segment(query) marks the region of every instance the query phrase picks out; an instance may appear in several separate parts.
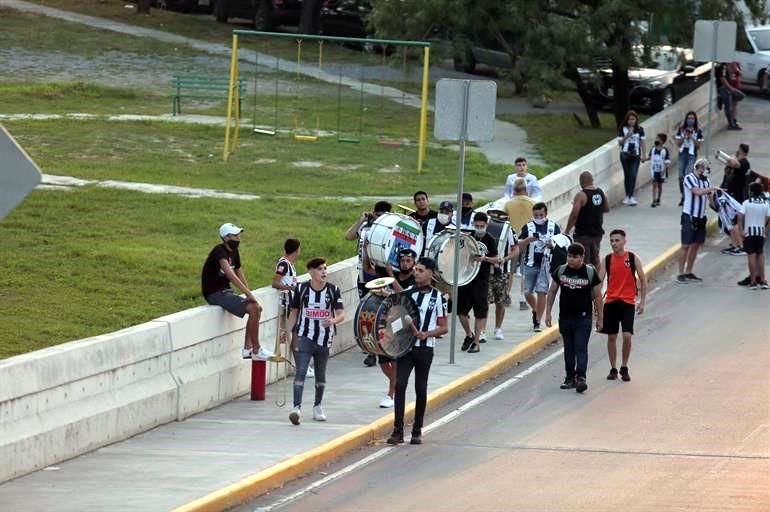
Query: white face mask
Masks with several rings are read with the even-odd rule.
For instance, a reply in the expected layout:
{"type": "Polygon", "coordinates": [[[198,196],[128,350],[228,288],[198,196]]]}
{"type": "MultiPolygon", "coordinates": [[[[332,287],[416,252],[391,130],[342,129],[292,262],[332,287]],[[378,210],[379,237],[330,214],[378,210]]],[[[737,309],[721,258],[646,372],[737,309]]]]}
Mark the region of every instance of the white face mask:
{"type": "Polygon", "coordinates": [[[486,229],[484,228],[475,228],[475,233],[477,237],[482,237],[485,235],[486,231],[486,229]]]}
{"type": "Polygon", "coordinates": [[[445,213],[438,213],[437,218],[438,222],[442,224],[448,224],[450,220],[450,215],[445,213]]]}
{"type": "Polygon", "coordinates": [[[533,222],[538,225],[543,225],[548,220],[545,218],[535,218],[534,220],[533,218],[533,222]]]}

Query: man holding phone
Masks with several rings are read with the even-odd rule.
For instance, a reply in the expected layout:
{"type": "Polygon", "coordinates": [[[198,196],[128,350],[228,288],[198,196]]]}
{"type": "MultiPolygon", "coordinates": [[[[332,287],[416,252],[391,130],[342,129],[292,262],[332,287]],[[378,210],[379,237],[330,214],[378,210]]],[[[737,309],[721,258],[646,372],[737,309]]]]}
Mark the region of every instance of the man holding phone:
{"type": "Polygon", "coordinates": [[[542,331],[541,322],[546,304],[546,297],[549,287],[549,262],[551,242],[552,237],[561,232],[560,227],[554,222],[547,218],[547,204],[540,202],[532,206],[532,219],[520,229],[519,245],[523,263],[522,272],[525,298],[532,311],[533,331],[538,332],[542,331]]]}

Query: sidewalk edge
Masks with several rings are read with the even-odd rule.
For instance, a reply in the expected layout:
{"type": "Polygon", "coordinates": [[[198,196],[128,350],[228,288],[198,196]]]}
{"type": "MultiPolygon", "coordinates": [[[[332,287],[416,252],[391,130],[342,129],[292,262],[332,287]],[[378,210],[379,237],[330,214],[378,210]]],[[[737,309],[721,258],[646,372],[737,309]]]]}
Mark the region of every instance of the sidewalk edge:
{"type": "MultiPolygon", "coordinates": [[[[383,437],[392,427],[392,412],[355,430],[232,484],[174,509],[173,512],[220,512],[241,504],[288,482],[359,447],[383,437]]],[[[506,354],[500,356],[467,375],[456,380],[429,394],[427,408],[432,410],[494,378],[559,339],[558,327],[554,326],[523,341],[506,354]]],[[[681,245],[675,244],[643,267],[648,279],[652,279],[665,270],[679,255],[681,245]]],[[[415,409],[412,402],[406,409],[406,417],[411,418],[415,409]]],[[[712,220],[708,226],[709,234],[716,228],[716,221],[712,220]]]]}

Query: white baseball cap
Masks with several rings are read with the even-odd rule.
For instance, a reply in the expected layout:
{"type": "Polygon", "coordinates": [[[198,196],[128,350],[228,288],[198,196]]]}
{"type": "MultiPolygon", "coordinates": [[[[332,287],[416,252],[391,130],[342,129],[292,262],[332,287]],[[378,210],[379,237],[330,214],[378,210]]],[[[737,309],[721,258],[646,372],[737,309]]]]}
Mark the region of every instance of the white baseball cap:
{"type": "Polygon", "coordinates": [[[243,230],[243,228],[237,226],[231,223],[225,223],[220,226],[219,231],[220,238],[224,238],[229,235],[235,235],[240,234],[243,230]]]}

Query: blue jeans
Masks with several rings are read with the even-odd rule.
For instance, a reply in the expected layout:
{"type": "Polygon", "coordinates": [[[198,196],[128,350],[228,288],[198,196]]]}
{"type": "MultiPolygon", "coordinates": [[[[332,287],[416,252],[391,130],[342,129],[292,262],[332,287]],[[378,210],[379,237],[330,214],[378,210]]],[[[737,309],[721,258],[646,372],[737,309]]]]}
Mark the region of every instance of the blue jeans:
{"type": "Polygon", "coordinates": [[[620,159],[624,174],[624,179],[625,197],[633,197],[640,163],[640,156],[625,152],[620,152],[620,159]]]}
{"type": "Polygon", "coordinates": [[[734,113],[734,105],[745,98],[745,94],[739,91],[737,92],[732,92],[725,87],[720,87],[718,90],[718,94],[722,102],[726,118],[729,126],[733,127],[736,123],[734,113]]]}
{"type": "Polygon", "coordinates": [[[559,318],[559,329],[563,339],[564,347],[565,375],[569,378],[581,377],[586,378],[588,359],[588,344],[592,328],[592,316],[589,312],[586,316],[575,318],[559,318]]]}
{"type": "Polygon", "coordinates": [[[319,345],[306,337],[299,337],[297,341],[297,348],[294,353],[296,368],[293,386],[293,403],[294,407],[300,407],[304,388],[304,383],[311,357],[314,363],[315,377],[315,397],[314,406],[319,405],[322,401],[325,385],[325,378],[326,368],[329,356],[329,347],[319,345]]]}

